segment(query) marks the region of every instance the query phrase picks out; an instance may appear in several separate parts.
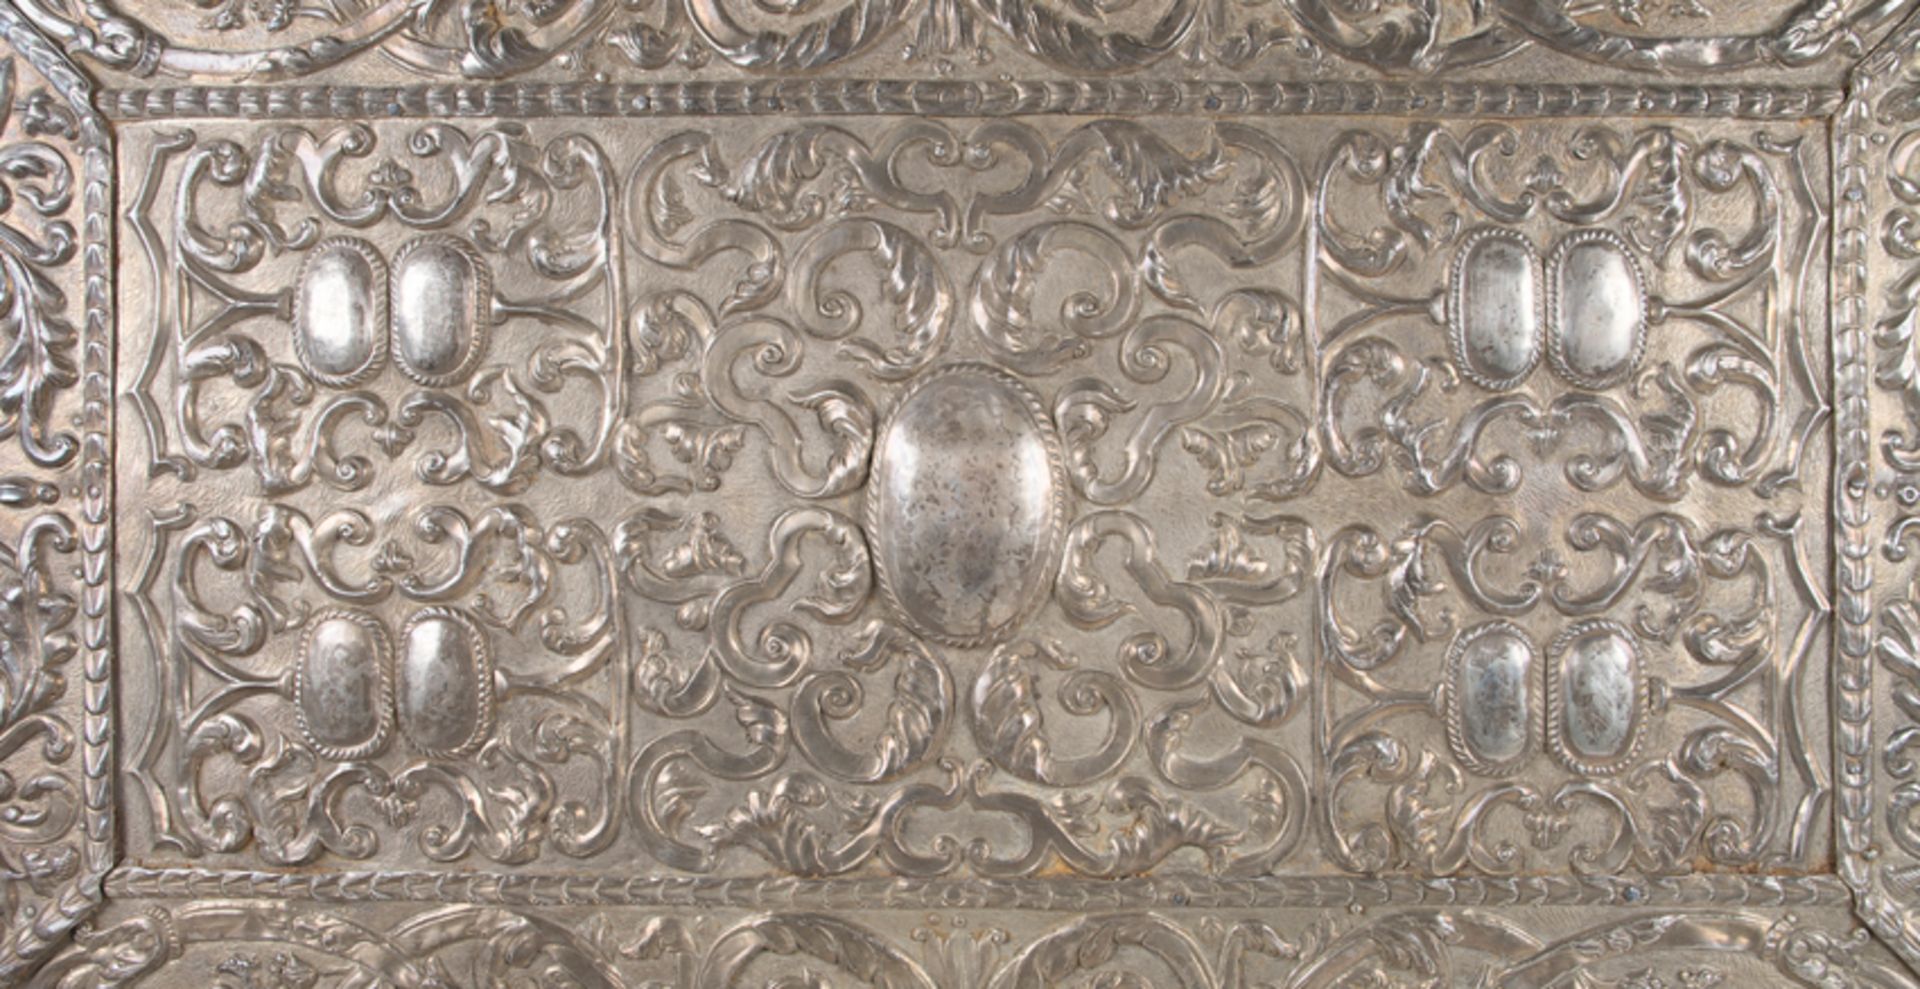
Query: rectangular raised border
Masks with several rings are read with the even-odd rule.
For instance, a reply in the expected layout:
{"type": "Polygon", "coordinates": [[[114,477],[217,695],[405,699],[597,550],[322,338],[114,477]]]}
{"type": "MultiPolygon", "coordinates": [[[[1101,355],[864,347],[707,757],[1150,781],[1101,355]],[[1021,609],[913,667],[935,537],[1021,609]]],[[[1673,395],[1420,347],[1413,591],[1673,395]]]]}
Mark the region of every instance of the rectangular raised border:
{"type": "Polygon", "coordinates": [[[60,92],[81,123],[84,266],[82,520],[84,550],[82,728],[84,862],[79,874],[34,922],[11,931],[0,957],[0,983],[23,979],[109,898],[191,899],[214,896],[357,903],[403,900],[533,906],[614,905],[848,910],[950,907],[1076,911],[1162,908],[1401,906],[1471,903],[1489,908],[1557,905],[1806,907],[1848,904],[1874,934],[1920,973],[1920,907],[1889,892],[1875,839],[1877,741],[1874,700],[1875,581],[1880,576],[1875,451],[1871,412],[1875,293],[1885,291],[1875,259],[1883,150],[1893,130],[1874,107],[1920,59],[1920,22],[1903,23],[1854,67],[1846,88],[1747,86],[1101,80],[1035,83],[907,80],[359,86],[204,86],[97,90],[85,71],[9,0],[0,0],[0,29],[8,43],[60,92]],[[1233,115],[1350,114],[1360,115],[1822,118],[1828,122],[1833,154],[1833,426],[1835,439],[1833,633],[1836,874],[1803,878],[1709,875],[1668,878],[1381,879],[1315,878],[1008,881],[938,880],[755,881],[367,872],[304,875],[115,867],[112,650],[113,126],[116,121],[216,117],[362,117],[663,116],[761,114],[1136,114],[1180,111],[1233,115]]]}

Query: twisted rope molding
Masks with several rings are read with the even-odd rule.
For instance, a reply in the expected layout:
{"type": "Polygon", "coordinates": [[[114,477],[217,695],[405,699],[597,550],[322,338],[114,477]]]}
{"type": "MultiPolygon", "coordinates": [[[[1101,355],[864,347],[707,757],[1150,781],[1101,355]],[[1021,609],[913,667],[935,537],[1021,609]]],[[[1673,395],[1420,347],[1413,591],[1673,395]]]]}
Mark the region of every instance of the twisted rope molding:
{"type": "Polygon", "coordinates": [[[1754,876],[1701,874],[1655,878],[1539,876],[1505,879],[1459,879],[1308,877],[1225,879],[1196,875],[1113,880],[1067,879],[1003,880],[628,878],[582,875],[512,875],[410,871],[366,871],[314,874],[127,867],[116,870],[107,879],[107,895],[117,898],[274,898],[342,902],[410,901],[544,905],[849,909],[993,908],[1079,911],[1143,908],[1243,908],[1437,905],[1524,906],[1618,905],[1639,907],[1659,905],[1841,906],[1852,903],[1850,888],[1834,876],[1754,876]]]}
{"type": "Polygon", "coordinates": [[[1839,111],[1844,93],[1835,87],[1568,84],[1152,81],[783,80],[613,84],[590,83],[409,86],[405,87],[293,86],[271,88],[220,86],[105,90],[95,100],[100,112],[115,120],[242,116],[250,118],[448,116],[519,117],[578,116],[726,116],[789,113],[970,115],[1201,112],[1246,115],[1353,114],[1430,114],[1454,116],[1694,116],[1763,119],[1825,117],[1839,111]]]}

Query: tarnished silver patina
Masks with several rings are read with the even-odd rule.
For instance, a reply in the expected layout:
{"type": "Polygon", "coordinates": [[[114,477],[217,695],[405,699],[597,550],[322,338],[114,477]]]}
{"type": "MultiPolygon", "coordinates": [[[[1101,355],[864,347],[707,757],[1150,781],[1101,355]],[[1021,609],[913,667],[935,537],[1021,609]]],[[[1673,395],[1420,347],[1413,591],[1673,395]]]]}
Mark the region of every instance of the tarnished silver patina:
{"type": "Polygon", "coordinates": [[[732,986],[1619,987],[1920,986],[1920,16],[1911,0],[1255,0],[462,0],[0,0],[0,984],[237,989],[732,986]]]}

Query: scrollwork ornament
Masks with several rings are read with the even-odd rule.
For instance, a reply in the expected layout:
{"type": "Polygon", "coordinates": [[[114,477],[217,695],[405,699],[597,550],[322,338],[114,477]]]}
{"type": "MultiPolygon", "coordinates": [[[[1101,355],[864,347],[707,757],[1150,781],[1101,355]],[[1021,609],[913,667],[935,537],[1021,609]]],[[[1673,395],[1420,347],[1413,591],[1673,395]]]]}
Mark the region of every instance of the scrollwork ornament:
{"type": "Polygon", "coordinates": [[[113,864],[115,801],[111,680],[116,662],[114,623],[111,306],[110,140],[105,124],[91,108],[92,82],[15,9],[0,12],[0,220],[0,435],[10,453],[0,523],[0,810],[0,981],[20,981],[64,943],[101,903],[100,879],[113,864]]]}

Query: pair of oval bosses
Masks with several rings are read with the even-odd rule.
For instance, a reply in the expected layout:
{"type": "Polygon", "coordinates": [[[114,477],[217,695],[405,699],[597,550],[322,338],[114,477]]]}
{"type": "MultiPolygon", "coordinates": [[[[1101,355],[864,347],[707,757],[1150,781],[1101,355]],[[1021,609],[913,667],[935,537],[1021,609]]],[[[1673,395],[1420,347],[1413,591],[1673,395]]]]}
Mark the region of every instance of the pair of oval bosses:
{"type": "Polygon", "coordinates": [[[300,364],[317,382],[334,387],[352,386],[372,378],[384,368],[390,352],[403,373],[416,382],[431,387],[454,386],[470,376],[486,348],[492,301],[492,278],[488,264],[470,245],[455,237],[431,234],[404,244],[389,266],[376,246],[350,236],[331,238],[317,243],[302,265],[292,299],[293,342],[300,364]]]}
{"type": "Polygon", "coordinates": [[[1608,230],[1582,230],[1560,239],[1544,263],[1544,307],[1542,303],[1542,262],[1526,235],[1496,227],[1473,231],[1461,244],[1450,269],[1447,304],[1449,343],[1455,363],[1465,377],[1490,391],[1517,387],[1538,366],[1543,350],[1555,373],[1578,387],[1601,390],[1631,376],[1644,352],[1647,304],[1643,271],[1624,240],[1608,230]]]}
{"type": "MultiPolygon", "coordinates": [[[[1589,776],[1606,776],[1625,768],[1639,748],[1649,706],[1648,687],[1632,632],[1615,621],[1594,618],[1568,626],[1550,645],[1544,676],[1546,745],[1557,761],[1570,770],[1589,776]]],[[[1525,631],[1509,621],[1492,621],[1461,630],[1451,645],[1441,686],[1449,744],[1458,760],[1472,772],[1500,777],[1517,771],[1531,754],[1541,723],[1536,682],[1536,648],[1525,631]]]]}
{"type": "Polygon", "coordinates": [[[310,620],[300,646],[293,686],[298,725],[306,741],[322,758],[350,762],[376,755],[387,747],[396,718],[401,731],[419,753],[431,758],[457,758],[475,752],[491,735],[494,710],[494,670],[487,635],[471,618],[457,609],[434,607],[415,612],[401,628],[397,684],[393,644],[385,624],[372,614],[350,609],[323,610],[310,620]]]}

